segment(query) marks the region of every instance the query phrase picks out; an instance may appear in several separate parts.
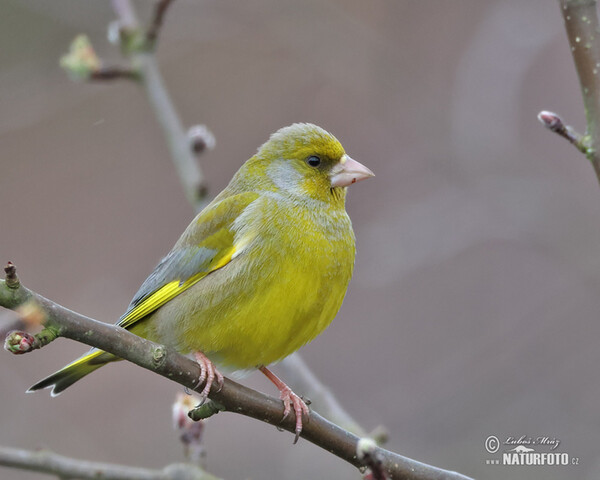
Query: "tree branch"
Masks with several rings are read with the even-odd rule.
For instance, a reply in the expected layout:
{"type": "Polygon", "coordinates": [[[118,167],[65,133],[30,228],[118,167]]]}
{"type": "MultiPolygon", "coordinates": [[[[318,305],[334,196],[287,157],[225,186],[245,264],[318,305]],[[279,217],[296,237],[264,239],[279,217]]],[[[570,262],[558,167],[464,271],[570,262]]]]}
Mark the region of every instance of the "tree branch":
{"type": "Polygon", "coordinates": [[[145,91],[150,104],[166,138],[171,156],[184,189],[185,194],[189,202],[199,211],[206,205],[208,189],[206,185],[204,176],[194,154],[193,148],[166,88],[154,54],[157,39],[166,11],[172,0],[159,0],[155,7],[154,16],[149,28],[146,32],[142,32],[133,6],[130,0],[112,0],[113,9],[118,16],[121,29],[120,37],[122,50],[129,59],[145,91]]]}
{"type": "Polygon", "coordinates": [[[165,15],[168,8],[173,1],[174,0],[159,0],[155,7],[154,15],[151,23],[146,33],[146,37],[147,41],[152,48],[156,47],[155,46],[156,42],[159,32],[162,27],[165,15]]]}
{"type": "Polygon", "coordinates": [[[113,67],[104,67],[94,71],[90,73],[88,80],[98,81],[117,80],[125,79],[129,80],[138,81],[139,79],[139,73],[132,69],[123,68],[115,66],[113,67]]]}
{"type": "Polygon", "coordinates": [[[184,478],[191,480],[219,480],[214,476],[209,474],[196,466],[188,464],[176,464],[170,465],[161,470],[155,470],[104,463],[84,461],[67,457],[45,450],[31,451],[0,446],[0,465],[20,469],[55,475],[65,480],[70,479],[95,480],[180,480],[184,478]]]}
{"type": "MultiPolygon", "coordinates": [[[[579,79],[586,116],[586,134],[582,136],[576,133],[571,127],[559,128],[551,128],[549,119],[544,120],[541,116],[547,112],[541,112],[539,119],[550,129],[567,139],[586,155],[592,164],[600,182],[600,28],[595,0],[559,0],[566,31],[575,66],[579,79]]],[[[561,124],[561,120],[554,114],[561,124]]]]}
{"type": "Polygon", "coordinates": [[[207,204],[207,194],[208,190],[205,179],[192,150],[190,141],[165,87],[164,82],[153,53],[141,52],[132,55],[134,62],[138,67],[147,97],[162,128],[168,143],[170,153],[189,202],[199,211],[207,204]]]}
{"type": "MultiPolygon", "coordinates": [[[[0,305],[13,310],[26,303],[33,302],[45,313],[47,320],[46,327],[51,328],[60,336],[72,339],[109,352],[174,381],[190,389],[201,392],[204,385],[199,383],[200,369],[196,362],[166,347],[137,336],[120,327],[103,323],[69,310],[29,290],[19,282],[17,288],[10,288],[5,280],[0,280],[0,305]]],[[[226,410],[254,418],[289,431],[295,432],[295,418],[283,419],[283,406],[281,401],[250,389],[226,378],[221,391],[210,393],[209,397],[226,410]]],[[[360,438],[330,422],[313,411],[300,436],[359,468],[366,466],[357,456],[357,448],[360,438]]],[[[466,476],[424,464],[376,446],[374,452],[381,461],[390,479],[421,480],[468,480],[466,476]]]]}

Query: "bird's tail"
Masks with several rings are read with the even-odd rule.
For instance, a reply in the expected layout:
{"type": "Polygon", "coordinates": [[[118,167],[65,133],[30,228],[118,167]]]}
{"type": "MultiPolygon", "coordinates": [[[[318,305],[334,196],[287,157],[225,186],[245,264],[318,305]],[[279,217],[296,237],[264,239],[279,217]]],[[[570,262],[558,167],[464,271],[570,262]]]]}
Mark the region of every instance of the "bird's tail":
{"type": "Polygon", "coordinates": [[[120,360],[119,358],[105,351],[94,349],[88,353],[32,386],[27,390],[30,392],[52,387],[51,395],[56,396],[71,385],[90,373],[110,362],[120,360]]]}

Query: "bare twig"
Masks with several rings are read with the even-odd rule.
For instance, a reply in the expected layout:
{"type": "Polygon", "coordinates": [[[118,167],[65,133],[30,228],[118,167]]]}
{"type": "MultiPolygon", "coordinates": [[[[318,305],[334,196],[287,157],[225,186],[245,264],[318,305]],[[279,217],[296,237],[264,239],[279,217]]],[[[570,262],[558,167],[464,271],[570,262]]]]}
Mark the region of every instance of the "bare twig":
{"type": "Polygon", "coordinates": [[[161,0],[157,2],[153,19],[147,32],[142,31],[134,8],[130,0],[112,0],[112,6],[118,17],[117,28],[119,34],[109,36],[119,42],[123,53],[128,59],[130,63],[129,67],[110,66],[105,67],[97,56],[88,38],[84,35],[80,35],[72,42],[69,52],[61,58],[61,64],[72,78],[77,80],[100,81],[108,81],[124,79],[137,81],[142,85],[167,140],[168,146],[186,196],[191,204],[199,211],[206,205],[208,189],[201,169],[195,158],[201,150],[194,150],[166,88],[154,55],[155,43],[167,9],[173,0],[161,0]]]}
{"type": "MultiPolygon", "coordinates": [[[[155,42],[166,11],[172,0],[159,0],[156,6],[153,20],[149,29],[145,36],[145,41],[137,44],[133,42],[136,48],[123,49],[129,57],[139,75],[139,79],[144,88],[155,115],[167,140],[168,146],[186,196],[198,212],[206,205],[208,189],[201,169],[195,157],[185,130],[166,88],[160,71],[153,53],[153,45],[149,45],[148,40],[155,42]]],[[[121,25],[127,29],[128,35],[120,36],[124,41],[140,28],[134,8],[130,0],[113,0],[112,5],[121,25]]]]}
{"type": "Polygon", "coordinates": [[[45,450],[33,451],[4,447],[0,447],[0,465],[54,475],[62,479],[103,480],[176,480],[185,478],[191,480],[219,480],[196,466],[188,464],[175,464],[168,466],[162,470],[155,470],[104,463],[84,461],[67,457],[45,450]]]}
{"type": "Polygon", "coordinates": [[[580,83],[585,111],[587,127],[585,136],[578,143],[574,143],[569,136],[555,130],[574,144],[584,153],[591,162],[600,182],[600,28],[595,0],[559,0],[560,5],[573,58],[580,83]]]}
{"type": "Polygon", "coordinates": [[[208,188],[205,183],[204,176],[196,160],[185,130],[165,87],[163,79],[153,54],[144,52],[134,54],[135,60],[141,74],[142,82],[149,101],[162,128],[168,143],[169,149],[187,198],[198,212],[206,205],[208,188]]]}
{"type": "Polygon", "coordinates": [[[133,69],[127,68],[118,67],[104,67],[90,73],[89,80],[101,81],[114,80],[126,79],[135,81],[139,80],[139,73],[133,69]]]}
{"type": "MultiPolygon", "coordinates": [[[[119,327],[102,323],[67,309],[29,290],[22,285],[15,289],[8,288],[4,280],[0,280],[0,306],[13,309],[33,299],[47,315],[47,327],[52,328],[61,336],[107,351],[172,380],[188,388],[201,392],[204,385],[198,382],[200,375],[199,365],[190,359],[161,345],[139,337],[119,327]]],[[[295,432],[295,418],[283,418],[283,406],[281,401],[265,395],[226,379],[220,391],[210,393],[209,397],[223,406],[226,410],[242,414],[282,428],[291,432],[295,432]]],[[[328,421],[313,411],[302,432],[302,437],[359,468],[365,466],[356,454],[359,437],[328,421]]],[[[466,480],[468,477],[421,463],[376,446],[375,452],[382,460],[384,468],[390,479],[431,479],[466,480]]]]}
{"type": "Polygon", "coordinates": [[[155,6],[154,15],[151,23],[146,33],[146,39],[150,47],[153,49],[155,48],[157,38],[160,30],[163,24],[165,14],[168,8],[173,1],[174,0],[159,0],[155,6]]]}

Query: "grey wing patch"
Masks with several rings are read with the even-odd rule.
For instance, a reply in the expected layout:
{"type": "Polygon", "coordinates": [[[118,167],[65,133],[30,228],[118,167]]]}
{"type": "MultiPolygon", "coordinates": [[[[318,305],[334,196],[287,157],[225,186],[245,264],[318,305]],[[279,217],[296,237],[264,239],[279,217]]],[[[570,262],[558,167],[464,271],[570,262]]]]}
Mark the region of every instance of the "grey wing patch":
{"type": "Polygon", "coordinates": [[[121,320],[125,317],[138,305],[145,299],[165,285],[173,281],[178,280],[182,283],[194,275],[206,270],[210,267],[211,261],[217,253],[217,250],[203,247],[188,247],[183,249],[171,252],[160,261],[153,271],[142,284],[130,303],[125,314],[122,315],[121,320]]]}

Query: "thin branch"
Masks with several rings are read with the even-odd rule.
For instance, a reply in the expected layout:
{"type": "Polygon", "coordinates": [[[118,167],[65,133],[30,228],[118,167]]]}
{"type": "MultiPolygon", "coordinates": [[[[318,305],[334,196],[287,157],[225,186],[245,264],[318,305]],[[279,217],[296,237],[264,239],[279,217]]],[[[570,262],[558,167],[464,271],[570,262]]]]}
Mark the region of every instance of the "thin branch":
{"type": "Polygon", "coordinates": [[[600,30],[596,2],[595,0],[559,0],[567,35],[580,84],[586,116],[586,136],[590,140],[585,142],[588,146],[585,152],[587,157],[591,162],[600,182],[600,30]]]}
{"type": "Polygon", "coordinates": [[[176,464],[168,466],[162,470],[155,470],[104,463],[84,461],[63,456],[46,450],[32,451],[0,446],[0,465],[54,475],[63,479],[102,480],[176,480],[184,478],[192,480],[218,480],[217,478],[207,473],[200,468],[190,464],[176,464]]]}
{"type": "Polygon", "coordinates": [[[146,39],[149,45],[154,49],[160,30],[162,27],[165,15],[168,8],[174,0],[160,0],[156,4],[152,21],[146,33],[146,39]]]}
{"type": "Polygon", "coordinates": [[[137,81],[139,80],[139,73],[133,69],[118,67],[103,67],[90,73],[88,80],[99,81],[121,80],[122,79],[137,81]]]}
{"type": "Polygon", "coordinates": [[[112,6],[118,17],[118,35],[114,35],[124,53],[130,62],[130,66],[126,68],[114,66],[104,68],[86,36],[79,35],[72,44],[69,53],[61,58],[61,64],[73,78],[94,81],[109,81],[123,79],[138,81],[144,88],[150,104],[167,140],[168,147],[186,196],[198,212],[206,205],[208,189],[201,169],[196,159],[196,155],[203,151],[189,139],[166,88],[154,55],[155,43],[167,9],[173,0],[161,0],[157,2],[153,19],[147,32],[142,32],[132,3],[128,0],[112,0],[112,6]]]}
{"type": "MultiPolygon", "coordinates": [[[[5,281],[0,280],[0,306],[12,309],[32,300],[46,313],[47,327],[55,329],[59,335],[104,350],[161,375],[197,392],[201,392],[204,385],[198,383],[200,372],[199,365],[190,359],[168,348],[137,336],[120,327],[102,323],[67,309],[29,290],[21,284],[18,288],[8,288],[5,281]]],[[[210,393],[209,397],[229,411],[251,417],[292,432],[295,432],[295,418],[283,419],[283,406],[281,401],[258,392],[226,379],[220,391],[210,393]]],[[[301,434],[303,438],[332,453],[359,468],[365,466],[356,454],[359,437],[335,425],[313,411],[301,434]]],[[[466,476],[424,464],[376,446],[375,451],[390,479],[467,480],[466,476]]]]}
{"type": "MultiPolygon", "coordinates": [[[[154,45],[150,44],[148,40],[155,41],[163,21],[165,12],[172,0],[159,0],[156,6],[153,20],[143,42],[132,42],[138,47],[131,49],[124,49],[139,75],[139,79],[145,90],[147,97],[166,138],[171,156],[184,189],[185,194],[189,202],[199,211],[206,205],[208,188],[205,183],[205,178],[192,150],[188,137],[166,88],[160,71],[153,53],[154,45]]],[[[126,26],[128,34],[121,37],[123,42],[140,29],[135,10],[130,0],[112,0],[113,9],[119,18],[120,25],[126,26]]]]}
{"type": "Polygon", "coordinates": [[[205,183],[205,179],[191,148],[189,139],[181,121],[174,107],[166,88],[155,58],[152,53],[141,52],[132,55],[141,75],[142,82],[148,99],[161,126],[167,140],[170,153],[189,202],[199,211],[206,205],[208,188],[205,183]]]}

